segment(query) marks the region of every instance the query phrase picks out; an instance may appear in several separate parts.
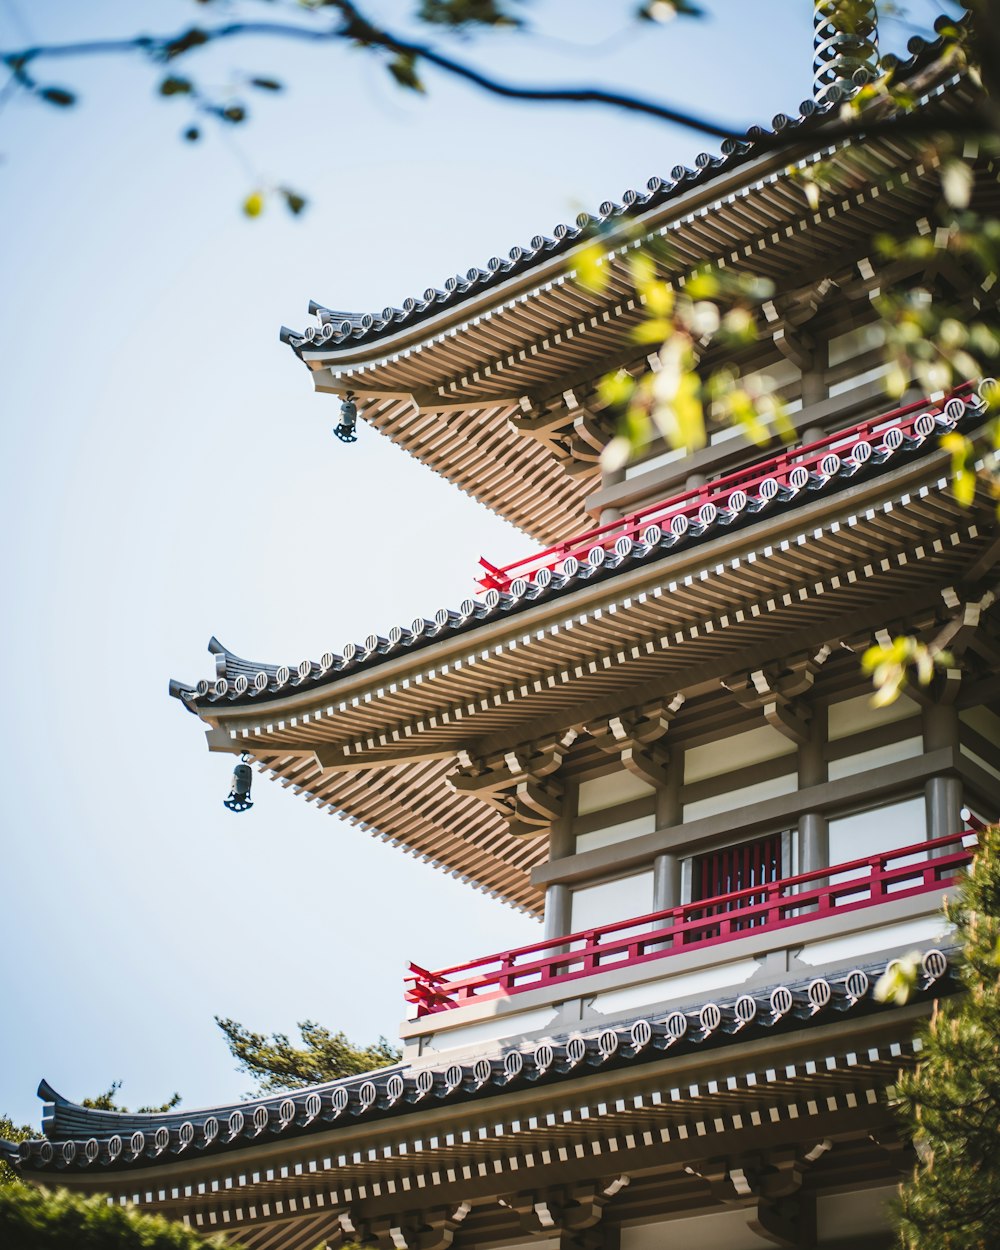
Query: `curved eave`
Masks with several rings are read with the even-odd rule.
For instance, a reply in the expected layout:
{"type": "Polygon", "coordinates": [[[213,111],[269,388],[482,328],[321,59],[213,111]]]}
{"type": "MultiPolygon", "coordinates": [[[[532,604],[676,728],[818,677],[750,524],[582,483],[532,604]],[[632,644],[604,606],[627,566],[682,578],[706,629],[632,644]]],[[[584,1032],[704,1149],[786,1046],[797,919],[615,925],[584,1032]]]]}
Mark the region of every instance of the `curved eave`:
{"type": "MultiPolygon", "coordinates": [[[[656,546],[637,545],[624,556],[611,551],[599,566],[582,565],[576,573],[554,575],[546,587],[529,581],[520,594],[492,591],[483,598],[465,600],[456,608],[439,608],[432,619],[415,618],[409,629],[390,630],[388,637],[371,634],[363,646],[346,647],[342,655],[328,650],[318,661],[306,659],[295,665],[258,664],[238,657],[213,638],[208,648],[216,657],[216,682],[202,681],[195,687],[173,681],[170,692],[199,715],[213,717],[224,709],[261,711],[266,715],[292,714],[308,702],[307,691],[320,701],[342,683],[400,658],[437,647],[444,640],[463,639],[494,623],[528,613],[537,605],[554,603],[587,585],[602,585],[637,567],[659,565],[683,553],[694,552],[726,534],[745,534],[750,539],[756,527],[819,500],[834,497],[851,488],[877,481],[907,464],[938,451],[937,437],[933,434],[916,447],[899,449],[880,462],[875,458],[860,466],[843,465],[838,474],[797,491],[787,490],[769,502],[753,501],[739,517],[726,516],[721,510],[711,523],[692,527],[681,538],[668,532],[656,546]]],[[[959,427],[972,432],[983,423],[982,411],[970,403],[959,427]]]]}
{"type": "Polygon", "coordinates": [[[297,794],[410,854],[514,905],[538,915],[543,895],[531,872],[548,854],[545,837],[515,837],[498,811],[449,784],[463,750],[482,757],[658,697],[718,697],[719,682],[752,663],[763,665],[848,635],[858,647],[899,614],[932,622],[943,587],[959,585],[995,539],[995,510],[984,494],[967,510],[950,493],[946,454],[938,451],[836,492],[782,508],[741,531],[718,534],[659,560],[625,560],[608,572],[597,569],[545,600],[510,602],[506,611],[412,653],[403,652],[318,689],[305,685],[257,708],[220,701],[197,708],[213,750],[249,753],[264,771],[297,794]]]}
{"type": "MultiPolygon", "coordinates": [[[[500,1044],[472,1059],[442,1057],[435,1063],[405,1064],[248,1103],[150,1116],[95,1112],[63,1100],[46,1108],[45,1138],[21,1143],[14,1161],[24,1175],[42,1181],[97,1188],[119,1176],[156,1169],[191,1173],[212,1168],[213,1156],[252,1151],[286,1155],[311,1139],[343,1130],[365,1133],[380,1129],[382,1122],[395,1121],[396,1131],[405,1133],[408,1121],[451,1108],[456,1116],[499,1098],[549,1093],[603,1068],[606,1083],[641,1075],[644,1069],[703,1051],[714,1051],[723,1065],[727,1048],[749,1042],[782,1044],[792,1037],[806,1038],[836,1023],[897,1014],[900,1008],[876,1001],[872,989],[884,965],[867,963],[845,975],[826,978],[830,991],[828,1006],[814,1009],[807,990],[815,978],[787,981],[788,1005],[776,1012],[770,986],[743,991],[754,1003],[753,1019],[736,1029],[735,994],[712,1000],[719,1010],[719,1023],[705,1028],[701,1002],[673,1012],[666,1020],[649,1019],[649,1040],[637,1046],[631,1020],[554,1036],[536,1049],[531,1043],[500,1044]],[[582,1038],[584,1057],[574,1060],[568,1044],[582,1038]],[[862,993],[847,979],[864,977],[862,993]],[[615,1033],[616,1046],[607,1046],[608,1031],[615,1033]]],[[[907,1015],[924,1011],[932,998],[959,990],[958,978],[946,958],[944,970],[919,987],[907,1015]]],[[[868,1060],[884,1061],[869,1050],[868,1060]]]]}

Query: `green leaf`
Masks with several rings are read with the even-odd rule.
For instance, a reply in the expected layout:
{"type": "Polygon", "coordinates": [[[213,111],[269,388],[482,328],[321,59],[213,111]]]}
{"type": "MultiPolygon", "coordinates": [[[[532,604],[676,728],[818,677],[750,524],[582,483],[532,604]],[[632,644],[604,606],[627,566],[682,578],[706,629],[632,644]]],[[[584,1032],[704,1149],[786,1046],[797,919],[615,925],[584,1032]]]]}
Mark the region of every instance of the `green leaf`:
{"type": "Polygon", "coordinates": [[[694,275],[686,284],[684,290],[693,300],[710,299],[716,298],[720,293],[720,282],[718,276],[710,271],[703,271],[694,275]]]}
{"type": "Polygon", "coordinates": [[[600,401],[603,406],[612,408],[623,407],[629,403],[635,391],[635,380],[624,370],[608,374],[601,378],[597,388],[600,401]]]}
{"type": "Polygon", "coordinates": [[[178,76],[170,75],[162,80],[159,86],[159,93],[164,97],[182,94],[190,94],[193,89],[193,85],[190,80],[178,76]]]}
{"type": "Polygon", "coordinates": [[[631,332],[631,336],[635,342],[642,344],[662,343],[673,331],[673,323],[664,318],[651,318],[638,324],[631,332]]]}
{"type": "Polygon", "coordinates": [[[165,59],[169,60],[181,55],[194,48],[206,44],[211,36],[205,31],[194,26],[163,46],[163,54],[165,59]]]}
{"type": "Polygon", "coordinates": [[[603,263],[605,252],[597,242],[591,242],[578,253],[575,261],[576,279],[585,288],[599,294],[603,292],[607,284],[607,271],[603,263]]]}
{"type": "Polygon", "coordinates": [[[416,71],[416,64],[417,58],[412,54],[400,54],[388,63],[388,68],[393,77],[400,86],[422,94],[426,90],[416,71]]]}
{"type": "Polygon", "coordinates": [[[38,93],[43,100],[57,107],[70,107],[76,104],[77,98],[75,94],[63,88],[55,87],[42,88],[38,93]]]}
{"type": "Polygon", "coordinates": [[[243,122],[246,118],[247,114],[245,108],[242,106],[234,104],[226,107],[220,111],[220,116],[227,121],[233,124],[238,124],[243,122]]]}
{"type": "Polygon", "coordinates": [[[668,22],[678,16],[700,17],[704,16],[704,10],[689,0],[647,0],[638,9],[636,15],[640,20],[661,23],[668,22]]]}
{"type": "Polygon", "coordinates": [[[873,997],[880,1002],[892,1002],[900,1006],[905,1005],[917,988],[920,965],[920,953],[912,953],[903,958],[891,961],[873,989],[873,997]]]}
{"type": "Polygon", "coordinates": [[[523,23],[519,17],[504,8],[494,0],[422,0],[417,15],[420,21],[430,25],[436,25],[459,29],[474,25],[493,27],[520,28],[523,23]]]}
{"type": "Polygon", "coordinates": [[[278,189],[285,201],[287,208],[294,215],[300,215],[306,207],[308,202],[306,198],[300,194],[288,188],[283,187],[278,189]]]}
{"type": "Polygon", "coordinates": [[[249,80],[250,84],[258,89],[274,92],[279,92],[284,89],[283,84],[279,81],[274,79],[259,77],[254,77],[249,80]]]}

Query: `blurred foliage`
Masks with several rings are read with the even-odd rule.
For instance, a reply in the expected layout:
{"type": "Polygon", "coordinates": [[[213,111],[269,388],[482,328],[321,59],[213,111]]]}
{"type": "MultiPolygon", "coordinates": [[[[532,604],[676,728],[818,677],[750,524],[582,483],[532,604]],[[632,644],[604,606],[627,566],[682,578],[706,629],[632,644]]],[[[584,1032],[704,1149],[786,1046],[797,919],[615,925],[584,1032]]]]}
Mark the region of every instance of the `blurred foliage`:
{"type": "MultiPolygon", "coordinates": [[[[0,1115],[0,1139],[15,1143],[31,1138],[37,1134],[28,1126],[15,1124],[10,1118],[4,1115],[0,1115]]],[[[21,1185],[19,1178],[16,1173],[3,1158],[0,1158],[0,1190],[7,1186],[21,1185]]]]}
{"type": "Polygon", "coordinates": [[[179,1223],[139,1212],[133,1207],[114,1204],[104,1195],[84,1196],[64,1190],[43,1190],[24,1184],[0,1185],[0,1244],[10,1250],[239,1250],[237,1243],[220,1236],[205,1238],[179,1223]]]}
{"type": "Polygon", "coordinates": [[[216,1017],[216,1022],[224,1034],[229,1049],[238,1062],[239,1070],[249,1073],[257,1084],[252,1096],[260,1096],[365,1073],[394,1064],[400,1057],[400,1052],[383,1038],[368,1048],[354,1046],[341,1031],[333,1033],[310,1020],[298,1023],[303,1045],[299,1047],[292,1044],[286,1034],[276,1033],[269,1036],[252,1032],[236,1021],[216,1017]]]}
{"type": "MultiPolygon", "coordinates": [[[[758,331],[752,308],[774,293],[770,281],[721,269],[707,269],[694,274],[679,289],[658,277],[657,261],[665,265],[671,253],[663,243],[645,243],[641,251],[632,251],[627,262],[632,285],[645,316],[632,333],[636,344],[650,346],[649,371],[637,377],[622,369],[609,373],[597,384],[600,404],[617,417],[617,432],[602,454],[602,468],[612,472],[640,454],[659,436],[672,448],[693,451],[707,444],[707,423],[739,425],[750,440],[763,447],[774,432],[787,439],[793,430],[785,406],[767,377],[742,380],[737,369],[728,365],[702,377],[698,367],[701,356],[713,345],[735,350],[756,340],[758,331]]],[[[596,239],[574,257],[576,279],[583,288],[600,295],[606,288],[608,279],[603,250],[596,239]]]]}
{"type": "MultiPolygon", "coordinates": [[[[902,1187],[897,1213],[902,1250],[993,1250],[1000,1245],[1000,827],[992,826],[979,835],[979,846],[970,875],[960,879],[958,899],[946,908],[962,950],[960,976],[967,992],[935,1007],[932,1019],[923,1032],[920,1062],[915,1071],[902,1074],[896,1091],[901,1118],[915,1146],[918,1160],[911,1181],[902,1187]]],[[[913,959],[898,962],[876,988],[883,1000],[905,1003],[916,985],[918,964],[913,959]]]]}
{"type": "Polygon", "coordinates": [[[907,684],[911,669],[920,685],[927,686],[932,681],[936,667],[946,668],[954,663],[948,651],[935,649],[933,644],[926,644],[911,636],[898,636],[889,643],[876,643],[864,652],[861,663],[863,672],[871,676],[875,692],[871,699],[872,707],[883,707],[895,702],[907,684]]]}

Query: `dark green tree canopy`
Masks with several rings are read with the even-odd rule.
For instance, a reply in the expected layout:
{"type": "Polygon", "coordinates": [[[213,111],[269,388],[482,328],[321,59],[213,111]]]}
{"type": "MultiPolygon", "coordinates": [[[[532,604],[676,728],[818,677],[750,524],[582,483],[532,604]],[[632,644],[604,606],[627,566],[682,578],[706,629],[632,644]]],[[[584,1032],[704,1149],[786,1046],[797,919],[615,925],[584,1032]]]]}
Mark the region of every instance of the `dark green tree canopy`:
{"type": "Polygon", "coordinates": [[[917,1150],[918,1160],[912,1181],[902,1189],[899,1212],[901,1245],[906,1250],[995,1250],[1000,1244],[1000,825],[982,833],[972,873],[963,883],[957,905],[949,909],[963,945],[962,978],[968,991],[959,998],[937,1007],[924,1036],[923,1059],[914,1073],[904,1076],[899,1087],[903,1117],[917,1150]]]}
{"type": "MultiPolygon", "coordinates": [[[[7,1115],[0,1115],[0,1140],[16,1143],[38,1135],[28,1126],[15,1124],[7,1115]]],[[[5,1187],[18,1185],[20,1183],[17,1175],[4,1159],[0,1157],[0,1191],[5,1187]]]]}
{"type": "Polygon", "coordinates": [[[225,1036],[227,1044],[242,1070],[250,1074],[256,1083],[255,1096],[274,1093],[364,1073],[393,1064],[400,1058],[400,1052],[383,1037],[370,1047],[357,1047],[340,1031],[335,1032],[308,1020],[299,1023],[303,1046],[294,1046],[286,1034],[276,1033],[269,1036],[253,1032],[238,1022],[217,1017],[216,1021],[225,1036]]]}
{"type": "Polygon", "coordinates": [[[64,1190],[47,1191],[24,1185],[0,1186],[0,1245],[11,1250],[225,1250],[238,1250],[235,1244],[220,1237],[207,1239],[179,1224],[138,1212],[131,1208],[112,1204],[102,1195],[84,1197],[64,1190]]]}

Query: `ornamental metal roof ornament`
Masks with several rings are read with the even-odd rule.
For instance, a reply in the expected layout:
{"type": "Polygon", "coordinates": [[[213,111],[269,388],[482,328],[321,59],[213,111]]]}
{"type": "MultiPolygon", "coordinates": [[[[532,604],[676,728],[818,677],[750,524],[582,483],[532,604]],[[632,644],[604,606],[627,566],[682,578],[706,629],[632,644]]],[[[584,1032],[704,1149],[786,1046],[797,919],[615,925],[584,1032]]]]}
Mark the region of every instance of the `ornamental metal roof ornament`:
{"type": "Polygon", "coordinates": [[[835,87],[849,91],[877,77],[879,72],[877,9],[875,0],[814,0],[814,100],[824,104],[835,87]]]}

